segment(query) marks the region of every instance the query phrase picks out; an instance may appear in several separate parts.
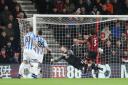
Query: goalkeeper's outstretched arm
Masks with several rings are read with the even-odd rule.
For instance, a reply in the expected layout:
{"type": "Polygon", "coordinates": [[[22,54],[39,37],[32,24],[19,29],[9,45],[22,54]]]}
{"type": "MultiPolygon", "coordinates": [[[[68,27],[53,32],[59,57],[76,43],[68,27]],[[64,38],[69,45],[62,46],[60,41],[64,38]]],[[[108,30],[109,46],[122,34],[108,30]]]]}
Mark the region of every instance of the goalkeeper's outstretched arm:
{"type": "Polygon", "coordinates": [[[62,56],[56,59],[51,59],[51,62],[58,62],[63,59],[64,56],[62,56]]]}

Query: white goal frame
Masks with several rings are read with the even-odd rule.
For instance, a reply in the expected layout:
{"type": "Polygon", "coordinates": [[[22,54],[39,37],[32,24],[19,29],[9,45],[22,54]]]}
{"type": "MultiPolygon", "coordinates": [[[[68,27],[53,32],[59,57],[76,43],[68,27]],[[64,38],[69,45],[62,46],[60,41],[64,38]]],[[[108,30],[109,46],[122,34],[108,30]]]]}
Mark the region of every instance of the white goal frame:
{"type": "Polygon", "coordinates": [[[52,14],[46,14],[48,15],[44,14],[34,14],[33,17],[33,30],[36,35],[36,17],[39,17],[37,16],[42,17],[78,17],[82,18],[82,17],[95,18],[100,18],[104,17],[111,18],[121,18],[122,20],[128,20],[128,16],[128,15],[66,15],[52,14]],[[126,19],[126,18],[127,18],[127,19],[126,19]]]}

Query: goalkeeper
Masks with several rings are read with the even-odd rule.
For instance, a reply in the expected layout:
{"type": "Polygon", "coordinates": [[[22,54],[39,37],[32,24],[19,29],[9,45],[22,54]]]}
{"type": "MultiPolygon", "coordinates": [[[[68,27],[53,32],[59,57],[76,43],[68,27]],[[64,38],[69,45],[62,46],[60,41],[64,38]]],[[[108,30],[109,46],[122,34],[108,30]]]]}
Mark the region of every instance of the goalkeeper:
{"type": "Polygon", "coordinates": [[[56,59],[51,59],[51,62],[57,62],[63,59],[69,63],[67,64],[69,64],[80,70],[84,71],[85,74],[86,72],[88,64],[87,66],[86,61],[87,60],[83,60],[75,56],[72,50],[69,50],[65,47],[61,47],[60,50],[62,54],[62,56],[60,58],[56,59]]]}

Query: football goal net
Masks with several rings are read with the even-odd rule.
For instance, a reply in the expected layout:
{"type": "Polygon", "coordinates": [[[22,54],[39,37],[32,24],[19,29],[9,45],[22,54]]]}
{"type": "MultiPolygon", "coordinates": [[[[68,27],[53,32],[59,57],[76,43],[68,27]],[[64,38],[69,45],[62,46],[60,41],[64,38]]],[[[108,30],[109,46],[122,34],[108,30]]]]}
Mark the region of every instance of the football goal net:
{"type": "Polygon", "coordinates": [[[27,27],[32,26],[33,28],[34,33],[36,34],[38,30],[42,30],[44,39],[46,39],[47,42],[49,46],[52,50],[51,55],[45,54],[43,63],[42,64],[42,73],[44,78],[93,78],[91,77],[96,78],[96,75],[94,71],[89,71],[85,74],[81,71],[68,64],[65,60],[61,60],[58,62],[50,63],[51,59],[56,59],[60,57],[61,56],[60,47],[63,46],[69,49],[73,50],[75,56],[80,58],[81,59],[85,59],[83,58],[88,57],[89,47],[87,43],[86,42],[88,42],[88,39],[91,35],[91,30],[95,30],[97,37],[98,35],[98,48],[100,48],[97,57],[95,61],[103,70],[99,70],[98,74],[98,78],[123,78],[128,77],[128,64],[127,66],[128,60],[128,16],[120,16],[114,15],[110,16],[106,15],[59,15],[45,15],[35,14],[37,15],[33,15],[33,17],[28,19],[20,19],[19,21],[19,25],[21,33],[21,43],[23,40],[23,33],[27,33],[26,32],[27,27]],[[85,41],[85,43],[80,42],[85,41]]]}

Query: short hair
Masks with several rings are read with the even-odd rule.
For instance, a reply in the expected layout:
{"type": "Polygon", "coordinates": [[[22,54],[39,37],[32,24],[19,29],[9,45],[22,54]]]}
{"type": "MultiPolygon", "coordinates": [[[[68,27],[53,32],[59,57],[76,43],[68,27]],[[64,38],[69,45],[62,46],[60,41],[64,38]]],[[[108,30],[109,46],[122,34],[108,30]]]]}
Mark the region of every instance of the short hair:
{"type": "Polygon", "coordinates": [[[32,32],[33,30],[33,29],[30,25],[29,27],[28,25],[27,32],[32,32]]]}
{"type": "Polygon", "coordinates": [[[38,35],[42,35],[42,30],[39,30],[38,33],[38,35]]]}

